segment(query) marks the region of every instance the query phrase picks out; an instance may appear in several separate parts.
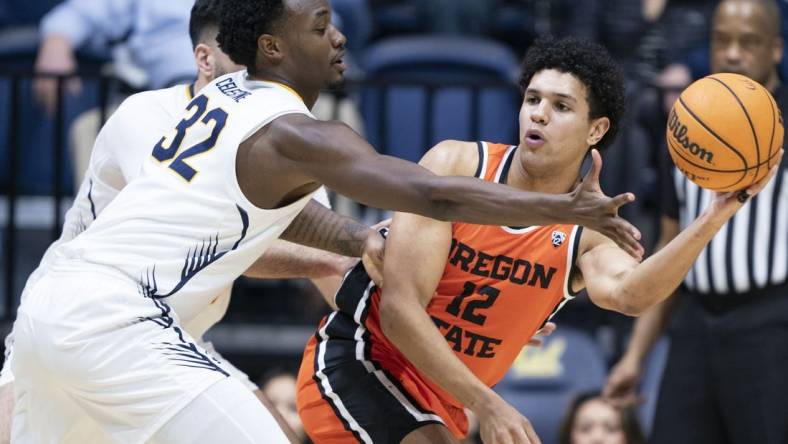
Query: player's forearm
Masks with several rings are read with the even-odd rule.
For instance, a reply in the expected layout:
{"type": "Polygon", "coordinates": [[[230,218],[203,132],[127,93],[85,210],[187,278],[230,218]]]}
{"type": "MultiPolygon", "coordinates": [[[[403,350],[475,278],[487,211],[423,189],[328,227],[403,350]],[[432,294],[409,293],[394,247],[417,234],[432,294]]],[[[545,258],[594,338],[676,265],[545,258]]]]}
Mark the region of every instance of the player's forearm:
{"type": "Polygon", "coordinates": [[[281,239],[344,256],[355,257],[361,257],[367,237],[378,234],[373,230],[356,220],[338,214],[311,200],[304,209],[292,222],[281,236],[281,239]]]}
{"type": "Polygon", "coordinates": [[[422,306],[414,301],[405,302],[401,297],[393,298],[394,302],[386,303],[387,298],[383,295],[380,309],[381,327],[386,336],[405,356],[417,369],[471,410],[480,408],[488,403],[494,392],[477,378],[452,351],[422,306]]]}
{"type": "Polygon", "coordinates": [[[429,197],[431,204],[441,212],[439,219],[449,221],[460,220],[471,223],[484,224],[495,224],[516,226],[531,225],[543,225],[581,222],[572,218],[571,198],[566,194],[549,194],[529,192],[501,186],[493,183],[465,177],[448,177],[442,176],[439,183],[431,187],[429,197]]]}
{"type": "Polygon", "coordinates": [[[306,278],[314,279],[335,276],[341,276],[355,263],[355,259],[308,247],[279,239],[273,243],[269,249],[243,274],[248,277],[271,279],[306,278]]]}
{"type": "Polygon", "coordinates": [[[614,294],[617,307],[623,313],[633,315],[640,315],[648,308],[661,302],[671,295],[680,284],[701,252],[729,218],[705,212],[662,249],[625,274],[614,294]]]}

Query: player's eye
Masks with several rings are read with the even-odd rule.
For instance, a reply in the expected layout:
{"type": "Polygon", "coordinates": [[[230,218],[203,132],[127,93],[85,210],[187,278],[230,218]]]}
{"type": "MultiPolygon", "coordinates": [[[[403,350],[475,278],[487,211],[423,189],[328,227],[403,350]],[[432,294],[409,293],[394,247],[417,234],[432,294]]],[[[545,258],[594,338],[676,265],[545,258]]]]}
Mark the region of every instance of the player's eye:
{"type": "Polygon", "coordinates": [[[527,104],[531,105],[535,105],[539,103],[539,98],[535,96],[527,96],[525,100],[527,104]]]}

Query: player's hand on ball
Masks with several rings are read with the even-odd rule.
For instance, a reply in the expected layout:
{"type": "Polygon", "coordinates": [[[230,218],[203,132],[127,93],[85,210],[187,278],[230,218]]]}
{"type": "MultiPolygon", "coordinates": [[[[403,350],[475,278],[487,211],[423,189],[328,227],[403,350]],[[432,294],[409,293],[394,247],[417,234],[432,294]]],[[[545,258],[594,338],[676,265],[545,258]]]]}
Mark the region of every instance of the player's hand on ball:
{"type": "Polygon", "coordinates": [[[725,217],[730,217],[748,201],[752,197],[761,192],[772,179],[781,169],[781,162],[784,151],[781,149],[774,164],[767,175],[759,181],[751,185],[746,189],[738,191],[723,193],[714,193],[713,200],[709,208],[714,214],[721,214],[725,217]]]}
{"type": "Polygon", "coordinates": [[[494,399],[484,407],[474,411],[478,418],[481,438],[484,444],[542,444],[529,420],[501,398],[496,395],[494,399]]]}
{"type": "Polygon", "coordinates": [[[633,193],[624,193],[614,197],[609,197],[602,192],[599,182],[599,177],[602,165],[601,157],[597,149],[591,149],[592,167],[578,187],[571,192],[572,205],[569,210],[572,216],[573,223],[585,226],[602,234],[614,241],[629,254],[638,260],[642,259],[644,250],[639,241],[641,237],[639,230],[618,215],[619,208],[626,204],[635,201],[633,193]]]}
{"type": "Polygon", "coordinates": [[[381,234],[373,230],[369,230],[370,234],[365,241],[364,248],[361,259],[364,265],[366,272],[378,287],[382,287],[383,281],[383,266],[385,247],[385,240],[381,234]]]}

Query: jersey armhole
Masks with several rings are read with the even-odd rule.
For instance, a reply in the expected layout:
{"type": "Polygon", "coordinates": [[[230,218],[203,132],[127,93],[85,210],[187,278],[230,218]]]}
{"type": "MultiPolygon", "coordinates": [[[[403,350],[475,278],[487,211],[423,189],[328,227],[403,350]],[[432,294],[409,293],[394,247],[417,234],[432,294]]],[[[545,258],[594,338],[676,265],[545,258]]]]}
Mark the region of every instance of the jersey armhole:
{"type": "Polygon", "coordinates": [[[489,157],[488,150],[486,142],[477,141],[478,159],[478,163],[476,171],[474,177],[484,180],[486,176],[489,157]]]}
{"type": "Polygon", "coordinates": [[[580,241],[583,231],[583,226],[575,226],[569,251],[568,260],[569,267],[568,268],[566,285],[565,290],[565,294],[567,297],[574,298],[582,289],[577,291],[573,291],[572,286],[573,279],[579,275],[577,274],[582,274],[577,264],[580,241]]]}

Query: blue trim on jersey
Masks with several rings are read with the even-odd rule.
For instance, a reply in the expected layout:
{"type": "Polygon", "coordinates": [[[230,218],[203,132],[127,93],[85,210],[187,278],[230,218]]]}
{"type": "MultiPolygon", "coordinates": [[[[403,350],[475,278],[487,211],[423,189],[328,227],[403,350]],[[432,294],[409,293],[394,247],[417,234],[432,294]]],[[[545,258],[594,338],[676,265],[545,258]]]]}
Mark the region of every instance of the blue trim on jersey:
{"type": "Polygon", "coordinates": [[[92,179],[89,182],[89,189],[87,194],[87,198],[90,204],[91,212],[92,215],[94,220],[97,218],[94,201],[93,202],[92,195],[93,182],[92,179]]]}
{"type": "Polygon", "coordinates": [[[145,295],[149,297],[161,312],[161,317],[152,317],[138,318],[139,322],[151,321],[164,328],[173,328],[177,335],[180,343],[162,342],[157,349],[162,351],[167,356],[178,365],[186,367],[198,368],[215,371],[220,373],[227,377],[231,376],[227,372],[218,365],[218,361],[214,358],[202,353],[195,344],[186,340],[180,327],[175,326],[173,318],[170,316],[171,308],[164,301],[145,295]]]}
{"type": "Polygon", "coordinates": [[[188,251],[181,274],[181,279],[171,291],[166,294],[158,294],[158,287],[156,282],[155,269],[155,263],[152,269],[147,271],[145,276],[141,276],[138,282],[142,294],[147,297],[158,299],[169,297],[176,293],[201,271],[224,256],[231,251],[236,250],[246,236],[249,225],[249,220],[247,212],[242,208],[236,204],[242,223],[242,228],[240,238],[235,243],[231,249],[217,253],[218,243],[218,232],[213,238],[209,238],[196,245],[188,251]]]}

